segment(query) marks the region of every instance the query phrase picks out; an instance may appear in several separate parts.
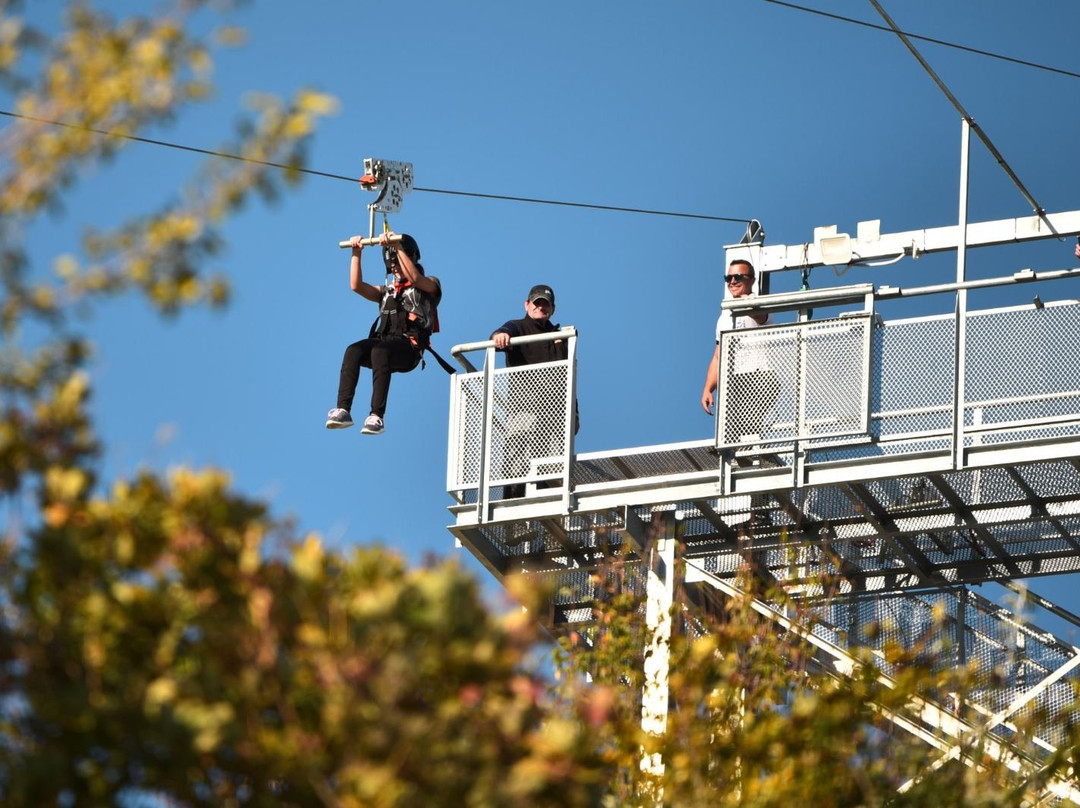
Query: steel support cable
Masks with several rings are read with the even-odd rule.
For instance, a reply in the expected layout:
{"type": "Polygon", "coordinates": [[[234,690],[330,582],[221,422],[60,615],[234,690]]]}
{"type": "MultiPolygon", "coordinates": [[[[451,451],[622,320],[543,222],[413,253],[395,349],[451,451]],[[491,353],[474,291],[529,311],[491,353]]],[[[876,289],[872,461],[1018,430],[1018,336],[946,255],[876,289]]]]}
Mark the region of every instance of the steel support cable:
{"type": "Polygon", "coordinates": [[[560,206],[598,210],[644,214],[740,223],[748,223],[753,220],[749,218],[736,218],[708,215],[604,205],[585,203],[491,194],[429,188],[425,188],[414,186],[413,191],[478,198],[560,206]]]}
{"type": "MultiPolygon", "coordinates": [[[[42,124],[86,131],[102,136],[119,138],[136,142],[254,164],[326,178],[357,182],[359,178],[256,159],[214,150],[195,147],[177,143],[48,119],[35,117],[0,109],[0,116],[42,124]]],[[[727,217],[690,213],[566,201],[444,189],[416,187],[411,190],[419,192],[495,200],[629,213],[745,224],[751,222],[752,218],[727,217]]]]}
{"type": "MultiPolygon", "coordinates": [[[[1037,63],[943,40],[907,32],[903,32],[906,37],[973,54],[1075,78],[1080,78],[1080,73],[1037,63]]],[[[781,0],[763,0],[765,2],[803,12],[892,34],[893,30],[887,27],[864,21],[831,13],[781,0]]]]}
{"type": "Polygon", "coordinates": [[[870,4],[874,7],[935,83],[977,136],[1020,191],[1032,207],[1033,212],[1050,225],[1045,216],[1045,210],[1034,198],[1011,168],[983,130],[967,112],[959,101],[921,55],[904,32],[900,30],[892,19],[876,0],[869,0],[870,4]]]}
{"type": "Polygon", "coordinates": [[[152,145],[234,160],[329,178],[347,180],[354,182],[358,179],[342,175],[329,173],[267,161],[196,147],[119,132],[104,130],[93,127],[31,116],[0,109],[0,115],[30,122],[90,132],[101,136],[117,138],[152,145]]]}

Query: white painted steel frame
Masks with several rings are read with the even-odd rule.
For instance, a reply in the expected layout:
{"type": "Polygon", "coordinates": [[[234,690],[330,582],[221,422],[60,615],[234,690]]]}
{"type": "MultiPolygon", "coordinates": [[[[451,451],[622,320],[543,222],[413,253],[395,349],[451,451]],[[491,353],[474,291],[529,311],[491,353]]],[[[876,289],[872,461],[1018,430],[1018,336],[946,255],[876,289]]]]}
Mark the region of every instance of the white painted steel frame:
{"type": "MultiPolygon", "coordinates": [[[[668,529],[664,535],[654,541],[649,549],[646,585],[646,615],[647,645],[643,665],[644,680],[641,711],[643,732],[647,735],[662,736],[666,729],[669,699],[670,647],[672,635],[672,608],[674,601],[675,575],[675,540],[668,529]]],[[[657,778],[663,775],[664,763],[660,753],[648,753],[643,750],[641,770],[657,778]]]]}
{"type": "MultiPolygon", "coordinates": [[[[992,246],[1071,236],[1080,234],[1080,209],[1036,216],[967,223],[965,240],[967,248],[992,246]]],[[[905,256],[912,256],[956,250],[960,242],[960,225],[951,225],[881,235],[871,240],[861,241],[855,238],[852,242],[856,263],[905,256]]],[[[821,259],[820,249],[814,241],[801,244],[764,246],[760,251],[758,270],[765,273],[809,269],[829,265],[821,259]]],[[[738,249],[737,244],[726,248],[729,254],[738,249]]]]}
{"type": "MultiPolygon", "coordinates": [[[[460,524],[463,510],[471,510],[474,516],[465,523],[483,524],[492,520],[492,511],[499,507],[500,500],[493,499],[491,470],[493,461],[492,410],[495,396],[496,350],[492,340],[456,345],[450,351],[468,373],[451,377],[450,412],[448,438],[447,489],[459,504],[451,509],[458,511],[460,524]],[[484,391],[480,418],[478,479],[475,488],[475,502],[467,505],[466,493],[474,488],[462,482],[462,458],[467,446],[467,421],[463,416],[469,404],[464,400],[467,378],[481,378],[484,391]],[[469,359],[468,354],[482,352],[485,360],[478,371],[469,359]]],[[[540,515],[553,511],[551,504],[556,504],[555,513],[568,513],[573,510],[572,461],[574,454],[574,432],[576,409],[576,329],[570,325],[550,333],[511,338],[511,345],[567,340],[568,359],[564,361],[544,363],[545,366],[563,366],[567,368],[564,403],[563,444],[566,449],[562,458],[561,484],[556,495],[546,493],[530,496],[530,502],[515,511],[523,515],[540,515]]]]}
{"type": "MultiPolygon", "coordinates": [[[[800,311],[800,322],[812,306],[862,300],[871,314],[875,299],[948,292],[956,293],[954,382],[951,428],[889,435],[890,441],[908,451],[872,458],[816,460],[816,455],[838,444],[802,439],[789,446],[790,467],[735,469],[729,456],[715,456],[715,464],[698,462],[701,453],[720,444],[717,431],[711,440],[576,455],[572,446],[576,369],[569,372],[566,393],[566,454],[562,490],[508,503],[491,500],[489,478],[493,343],[475,343],[453,349],[466,370],[475,370],[460,353],[469,350],[485,350],[484,456],[474,504],[448,472],[448,489],[455,499],[453,532],[500,578],[508,571],[506,551],[495,532],[517,522],[534,520],[560,528],[560,558],[534,564],[538,574],[585,576],[607,548],[577,554],[564,528],[571,516],[624,508],[626,536],[640,531],[641,513],[692,501],[703,515],[718,501],[731,501],[755,492],[781,494],[816,488],[846,491],[866,508],[865,521],[876,525],[897,559],[907,559],[905,568],[863,571],[883,578],[908,576],[913,583],[932,587],[946,582],[899,523],[905,518],[871,496],[868,484],[901,477],[928,481],[950,506],[959,506],[955,530],[966,529],[993,552],[982,565],[993,580],[1018,567],[989,524],[949,486],[944,475],[1004,469],[1049,467],[1058,457],[1080,471],[1080,412],[986,425],[976,413],[969,427],[964,418],[971,409],[1024,400],[1023,396],[964,402],[967,334],[966,290],[973,288],[1080,276],[1080,269],[1038,273],[1025,269],[1008,278],[968,281],[965,276],[966,250],[971,248],[1080,234],[1080,210],[979,223],[967,223],[967,171],[969,128],[965,120],[963,131],[959,223],[952,226],[881,235],[879,222],[860,225],[851,246],[854,263],[957,250],[956,282],[914,289],[862,286],[763,296],[748,302],[723,301],[723,310],[744,306],[753,310],[800,311]],[[574,471],[588,463],[616,465],[622,476],[590,482],[576,481],[574,471]],[[1075,427],[1077,432],[1032,440],[1024,435],[1037,427],[1075,427]],[[654,465],[633,462],[653,456],[685,457],[686,462],[654,465]],[[1015,440],[991,444],[984,439],[1008,433],[1015,440]],[[928,438],[943,438],[942,448],[926,449],[928,438]]],[[[915,717],[891,715],[893,721],[942,751],[944,760],[957,753],[955,741],[976,729],[935,704],[914,702],[915,717]]],[[[817,239],[802,245],[766,247],[760,243],[730,247],[727,254],[749,256],[767,287],[767,273],[824,266],[817,239]]],[[[983,713],[988,726],[1007,726],[1009,717],[1079,667],[1080,649],[1073,649],[1073,656],[995,714],[983,713]]],[[[675,583],[650,571],[648,586],[653,603],[650,624],[654,639],[663,636],[662,605],[668,603],[675,583]]],[[[723,577],[705,569],[705,562],[728,549],[687,561],[685,578],[724,592],[732,587],[723,577]]],[[[843,650],[810,633],[807,637],[838,670],[853,670],[854,659],[843,650]]],[[[1068,509],[1065,516],[1039,516],[1039,525],[1052,522],[1063,535],[1059,542],[1077,545],[1071,529],[1060,522],[1076,512],[1068,509]]],[[[1080,802],[1076,784],[1054,781],[1046,787],[1054,796],[1080,802]]],[[[756,601],[754,608],[791,630],[799,630],[771,605],[756,601]]],[[[642,711],[643,721],[660,716],[659,689],[645,695],[651,707],[642,711]]],[[[985,750],[1019,767],[1019,759],[993,739],[985,750]]],[[[450,452],[460,451],[459,422],[451,416],[450,452]]],[[[620,547],[621,552],[643,553],[640,536],[620,547]]],[[[1041,495],[1030,492],[1031,520],[1036,520],[1041,495]]],[[[868,341],[861,361],[868,377],[872,356],[868,341]]],[[[451,396],[452,408],[464,406],[457,386],[451,396]]],[[[975,581],[957,560],[953,573],[975,581]]],[[[528,558],[537,559],[550,552],[540,544],[528,558]]],[[[849,446],[865,444],[870,434],[851,438],[849,446]]],[[[1050,395],[1066,400],[1074,391],[1054,391],[1050,395]]],[[[903,414],[903,410],[872,414],[877,418],[903,414]]],[[[907,410],[941,411],[940,404],[907,410]]],[[[657,545],[665,558],[673,546],[657,545]]],[[[1027,551],[1036,565],[1043,557],[1027,551]]],[[[967,620],[961,603],[957,619],[967,620]]],[[[724,520],[714,512],[719,530],[724,520]]],[[[571,340],[571,359],[577,347],[571,340]]]]}
{"type": "MultiPolygon", "coordinates": [[[[913,697],[908,705],[909,714],[879,708],[880,713],[898,727],[914,735],[943,754],[942,760],[958,759],[970,766],[979,763],[963,754],[963,740],[978,736],[980,727],[962,719],[943,707],[921,697],[913,697]]],[[[841,647],[832,643],[768,603],[755,599],[751,603],[753,609],[770,620],[781,630],[795,634],[815,647],[824,660],[828,660],[837,672],[849,676],[864,664],[841,647]]],[[[1034,687],[1013,701],[1005,711],[991,717],[986,723],[987,728],[994,726],[1032,700],[1042,691],[1074,669],[1080,662],[1080,649],[1074,649],[1076,656],[1034,687]]],[[[710,572],[693,560],[686,560],[685,583],[700,583],[709,586],[726,598],[745,597],[735,586],[710,572]]],[[[1033,763],[1019,757],[1010,749],[991,736],[985,736],[979,750],[1004,763],[1013,771],[1018,772],[1033,763]]],[[[1077,784],[1053,778],[1045,786],[1045,795],[1080,803],[1080,789],[1077,784]]],[[[877,680],[891,688],[895,688],[895,680],[880,672],[877,680]]]]}
{"type": "Polygon", "coordinates": [[[957,259],[956,280],[958,287],[956,292],[954,358],[953,415],[952,444],[955,468],[961,468],[963,461],[965,404],[964,396],[967,367],[966,356],[968,313],[968,291],[963,285],[966,280],[966,263],[969,179],[970,125],[966,117],[962,122],[959,197],[957,259]]]}

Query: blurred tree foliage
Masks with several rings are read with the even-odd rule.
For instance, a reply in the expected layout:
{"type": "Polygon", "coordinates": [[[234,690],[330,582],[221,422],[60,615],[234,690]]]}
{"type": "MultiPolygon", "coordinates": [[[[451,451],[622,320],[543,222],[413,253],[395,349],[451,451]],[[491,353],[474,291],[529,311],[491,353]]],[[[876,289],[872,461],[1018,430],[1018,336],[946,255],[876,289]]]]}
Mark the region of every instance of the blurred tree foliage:
{"type": "Polygon", "coordinates": [[[39,215],[61,211],[64,192],[95,166],[120,154],[127,141],[100,132],[139,135],[169,122],[211,94],[211,53],[242,38],[228,26],[197,34],[227,4],[179,0],[150,15],[113,19],[87,1],[67,3],[63,30],[48,36],[28,25],[17,2],[0,0],[0,79],[17,98],[0,138],[0,508],[5,526],[0,562],[0,798],[5,805],[189,804],[194,805],[720,805],[1020,805],[1026,789],[1062,771],[1067,753],[1014,773],[970,739],[979,767],[934,764],[936,753],[882,721],[883,711],[906,709],[916,691],[964,692],[969,674],[935,674],[894,653],[906,674],[885,687],[871,657],[849,677],[826,677],[811,669],[812,650],[798,633],[778,631],[745,600],[734,599],[708,614],[683,613],[672,643],[671,709],[665,734],[654,737],[641,732],[643,630],[640,598],[617,587],[601,593],[593,622],[560,640],[555,686],[538,671],[537,650],[546,644],[535,619],[550,594],[524,588],[514,593],[527,610],[494,617],[473,580],[450,562],[409,571],[396,556],[375,548],[338,556],[268,517],[264,506],[233,493],[223,473],[178,471],[167,478],[148,473],[106,485],[97,479],[100,443],[88,413],[90,346],[78,317],[100,299],[133,291],[166,316],[193,304],[225,305],[228,283],[205,269],[221,247],[228,219],[252,196],[272,199],[300,178],[306,140],[335,101],[309,89],[286,101],[260,95],[225,150],[251,161],[214,160],[159,210],[84,236],[78,248],[43,267],[26,253],[23,237],[39,215]],[[642,773],[642,750],[661,754],[662,776],[642,773]]]}
{"type": "Polygon", "coordinates": [[[645,688],[644,658],[650,646],[642,614],[640,570],[616,566],[595,579],[600,592],[593,622],[561,640],[558,669],[572,680],[591,680],[594,702],[603,714],[604,750],[612,775],[604,805],[733,806],[1017,806],[1034,804],[1065,782],[1075,787],[1074,767],[1078,738],[1075,730],[1076,704],[1052,718],[1037,710],[1014,721],[1014,746],[1004,752],[985,728],[985,716],[964,707],[967,694],[978,688],[1001,686],[996,674],[938,664],[939,659],[953,659],[943,616],[910,648],[885,642],[881,656],[869,650],[874,638],[867,635],[865,650],[855,650],[851,668],[839,672],[829,659],[823,667],[811,637],[815,613],[780,589],[764,589],[747,567],[734,597],[714,594],[691,609],[683,605],[699,599],[677,597],[670,651],[669,705],[665,732],[655,736],[642,732],[641,698],[626,698],[645,688]],[[944,706],[947,713],[967,722],[968,734],[951,755],[935,749],[902,726],[920,726],[919,715],[928,700],[944,706]],[[1034,739],[1036,726],[1050,718],[1065,727],[1068,743],[1050,755],[1034,739]],[[800,631],[785,627],[753,598],[754,590],[782,614],[793,615],[800,631]],[[643,753],[659,755],[660,772],[643,770],[643,753]]]}
{"type": "Polygon", "coordinates": [[[346,558],[324,553],[315,537],[296,540],[258,504],[231,493],[223,474],[180,471],[167,480],[148,473],[104,487],[96,477],[100,445],[88,412],[90,347],[78,315],[104,297],[134,291],[167,316],[193,304],[224,305],[229,294],[226,279],[206,274],[230,216],[253,195],[271,199],[300,177],[305,142],[334,99],[306,89],[287,102],[260,95],[225,151],[250,161],[214,160],[161,209],[111,229],[87,233],[78,249],[43,267],[23,249],[25,232],[42,213],[60,212],[64,192],[98,164],[121,153],[128,141],[99,132],[137,135],[169,121],[211,94],[211,52],[241,38],[234,27],[196,35],[223,5],[185,0],[150,15],[114,19],[85,2],[68,3],[62,31],[49,36],[28,26],[18,4],[0,0],[0,78],[17,98],[0,136],[0,491],[5,527],[0,579],[0,801],[6,805],[111,804],[146,793],[196,805],[419,805],[434,798],[446,805],[589,804],[599,785],[587,776],[593,743],[579,721],[549,717],[540,704],[541,682],[521,664],[538,640],[532,621],[496,619],[485,609],[476,584],[451,563],[409,572],[395,556],[370,548],[346,558]]]}
{"type": "Polygon", "coordinates": [[[114,487],[108,500],[74,497],[51,502],[45,525],[32,532],[33,550],[7,570],[13,606],[0,645],[10,699],[2,733],[11,741],[0,748],[5,792],[24,805],[53,804],[64,791],[81,804],[107,804],[123,790],[151,790],[191,805],[420,805],[432,798],[444,805],[590,804],[582,774],[596,758],[587,734],[573,720],[544,720],[540,682],[519,670],[522,657],[537,641],[535,625],[521,613],[500,622],[487,612],[475,582],[451,563],[411,572],[392,554],[369,548],[344,559],[324,552],[316,539],[308,537],[279,558],[268,557],[264,544],[274,530],[259,506],[230,494],[222,475],[180,472],[166,484],[147,475],[114,487]]]}

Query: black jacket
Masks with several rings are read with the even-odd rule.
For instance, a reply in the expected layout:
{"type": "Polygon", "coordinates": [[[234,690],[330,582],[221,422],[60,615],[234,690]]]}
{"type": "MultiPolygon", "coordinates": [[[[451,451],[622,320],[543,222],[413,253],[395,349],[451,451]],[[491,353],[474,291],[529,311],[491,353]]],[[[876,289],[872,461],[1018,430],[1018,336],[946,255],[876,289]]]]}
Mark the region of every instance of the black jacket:
{"type": "MultiPolygon", "coordinates": [[[[506,351],[507,366],[512,367],[551,361],[566,360],[568,356],[568,345],[564,339],[550,341],[530,343],[523,345],[511,345],[506,351]]],[[[511,338],[552,332],[559,330],[560,326],[549,321],[542,322],[527,317],[506,322],[492,333],[506,332],[511,338]]]]}

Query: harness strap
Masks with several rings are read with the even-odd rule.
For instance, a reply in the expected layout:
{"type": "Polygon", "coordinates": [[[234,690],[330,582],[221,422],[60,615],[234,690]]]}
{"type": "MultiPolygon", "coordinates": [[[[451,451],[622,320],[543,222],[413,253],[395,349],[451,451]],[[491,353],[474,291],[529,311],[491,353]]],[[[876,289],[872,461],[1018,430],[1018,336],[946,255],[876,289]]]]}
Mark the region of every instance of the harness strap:
{"type": "Polygon", "coordinates": [[[427,349],[446,372],[452,375],[455,373],[455,368],[439,355],[429,343],[427,349]]]}

